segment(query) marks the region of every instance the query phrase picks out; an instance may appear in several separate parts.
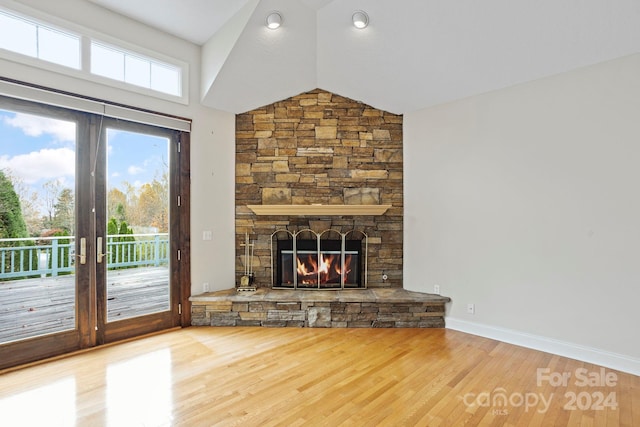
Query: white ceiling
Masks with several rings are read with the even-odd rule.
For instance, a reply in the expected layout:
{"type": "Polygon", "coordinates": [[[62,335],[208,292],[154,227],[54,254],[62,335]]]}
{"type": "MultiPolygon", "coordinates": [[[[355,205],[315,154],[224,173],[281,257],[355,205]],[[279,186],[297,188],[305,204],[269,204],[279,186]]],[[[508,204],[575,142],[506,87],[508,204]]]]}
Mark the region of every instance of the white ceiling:
{"type": "Polygon", "coordinates": [[[152,8],[147,0],[89,0],[104,7],[203,46],[202,103],[212,107],[239,113],[316,88],[325,89],[394,113],[404,113],[631,54],[640,52],[640,0],[333,0],[154,0],[152,8]],[[279,10],[284,18],[283,26],[275,31],[264,28],[265,16],[272,10],[279,10]],[[370,26],[358,31],[350,24],[354,10],[365,10],[370,18],[370,26]]]}

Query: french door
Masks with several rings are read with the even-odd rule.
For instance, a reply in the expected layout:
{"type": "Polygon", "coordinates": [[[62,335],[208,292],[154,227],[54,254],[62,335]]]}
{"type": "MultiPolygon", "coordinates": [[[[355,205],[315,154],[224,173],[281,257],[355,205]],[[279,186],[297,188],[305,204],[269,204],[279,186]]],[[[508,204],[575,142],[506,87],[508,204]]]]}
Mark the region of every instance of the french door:
{"type": "Polygon", "coordinates": [[[186,216],[177,202],[182,187],[180,148],[185,132],[0,96],[0,369],[80,349],[182,325],[181,307],[189,291],[178,284],[185,271],[185,261],[182,257],[186,216]]]}
{"type": "Polygon", "coordinates": [[[171,288],[171,266],[177,259],[178,248],[171,248],[170,208],[177,204],[170,199],[172,163],[178,155],[179,132],[115,119],[104,118],[97,121],[99,139],[95,152],[95,210],[104,215],[97,215],[95,220],[97,315],[97,343],[105,343],[157,330],[166,329],[179,324],[179,288],[171,288]]]}

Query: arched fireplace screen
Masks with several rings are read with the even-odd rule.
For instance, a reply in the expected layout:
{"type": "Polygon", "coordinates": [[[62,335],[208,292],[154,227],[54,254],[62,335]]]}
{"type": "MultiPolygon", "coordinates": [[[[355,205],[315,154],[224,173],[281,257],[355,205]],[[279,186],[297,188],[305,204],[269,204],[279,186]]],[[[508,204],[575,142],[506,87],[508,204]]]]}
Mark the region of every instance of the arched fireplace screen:
{"type": "Polygon", "coordinates": [[[305,229],[294,232],[287,230],[277,230],[271,236],[271,244],[272,288],[291,289],[363,289],[367,287],[367,272],[368,238],[366,234],[357,230],[353,230],[343,233],[331,229],[318,233],[309,229],[305,229]]]}

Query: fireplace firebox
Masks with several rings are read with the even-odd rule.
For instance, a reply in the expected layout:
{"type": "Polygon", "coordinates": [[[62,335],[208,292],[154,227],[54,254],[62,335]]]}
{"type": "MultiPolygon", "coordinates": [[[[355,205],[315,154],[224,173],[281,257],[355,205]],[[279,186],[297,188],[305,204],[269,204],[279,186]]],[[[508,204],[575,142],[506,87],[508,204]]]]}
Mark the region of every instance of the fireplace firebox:
{"type": "Polygon", "coordinates": [[[295,235],[289,235],[290,239],[276,240],[276,256],[273,263],[273,269],[274,279],[272,284],[273,288],[288,289],[357,289],[366,287],[366,250],[363,256],[363,240],[353,239],[347,239],[345,235],[341,235],[342,239],[322,239],[318,234],[315,239],[302,239],[295,235]]]}

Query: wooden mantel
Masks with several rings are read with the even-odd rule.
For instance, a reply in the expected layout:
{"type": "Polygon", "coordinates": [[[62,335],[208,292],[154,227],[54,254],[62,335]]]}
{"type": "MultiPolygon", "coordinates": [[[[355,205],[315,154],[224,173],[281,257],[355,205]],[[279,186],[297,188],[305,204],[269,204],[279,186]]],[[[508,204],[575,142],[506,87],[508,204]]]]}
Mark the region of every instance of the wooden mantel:
{"type": "Polygon", "coordinates": [[[311,205],[247,205],[247,207],[257,215],[282,215],[315,216],[337,216],[360,215],[382,215],[392,206],[387,204],[382,205],[327,205],[313,204],[311,205]]]}

